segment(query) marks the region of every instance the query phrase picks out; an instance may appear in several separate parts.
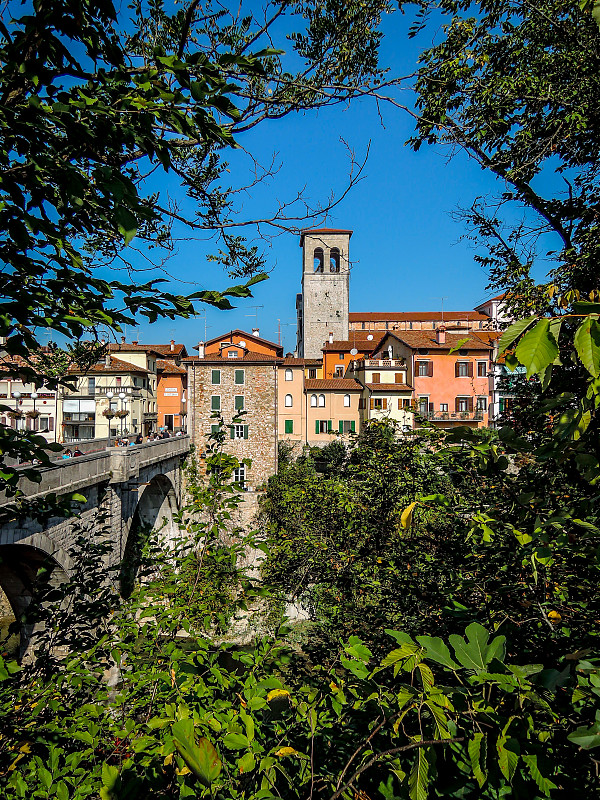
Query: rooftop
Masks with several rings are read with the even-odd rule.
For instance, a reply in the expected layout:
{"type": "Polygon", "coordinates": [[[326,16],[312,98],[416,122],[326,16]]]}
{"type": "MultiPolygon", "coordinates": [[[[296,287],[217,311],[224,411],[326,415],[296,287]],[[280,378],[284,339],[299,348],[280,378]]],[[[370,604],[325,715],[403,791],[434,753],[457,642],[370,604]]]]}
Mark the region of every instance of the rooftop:
{"type": "Polygon", "coordinates": [[[352,391],[362,391],[362,387],[358,382],[353,379],[337,378],[331,379],[307,379],[305,382],[305,389],[308,391],[329,390],[352,391]]]}

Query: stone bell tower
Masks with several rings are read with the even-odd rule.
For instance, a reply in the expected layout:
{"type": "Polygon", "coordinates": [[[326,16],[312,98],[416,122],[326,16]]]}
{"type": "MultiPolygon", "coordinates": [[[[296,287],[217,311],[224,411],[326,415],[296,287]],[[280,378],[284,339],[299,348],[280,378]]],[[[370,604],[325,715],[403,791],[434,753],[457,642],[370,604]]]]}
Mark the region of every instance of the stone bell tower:
{"type": "Polygon", "coordinates": [[[310,358],[322,358],[322,346],[328,339],[329,334],[333,333],[333,340],[347,340],[349,335],[349,244],[352,230],[321,228],[304,230],[301,234],[300,243],[303,253],[302,293],[297,295],[297,347],[299,357],[310,358]]]}

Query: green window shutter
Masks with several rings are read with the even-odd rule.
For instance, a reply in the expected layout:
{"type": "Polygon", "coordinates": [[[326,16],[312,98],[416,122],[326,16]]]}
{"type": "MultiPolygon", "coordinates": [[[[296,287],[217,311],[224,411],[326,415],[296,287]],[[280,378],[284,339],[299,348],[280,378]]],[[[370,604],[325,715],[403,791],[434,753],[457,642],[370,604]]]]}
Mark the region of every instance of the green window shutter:
{"type": "Polygon", "coordinates": [[[235,370],[235,384],[242,385],[245,383],[245,377],[244,370],[235,370]]]}
{"type": "Polygon", "coordinates": [[[211,434],[216,434],[219,432],[220,426],[217,424],[212,424],[211,427],[211,434]]]}
{"type": "Polygon", "coordinates": [[[318,434],[319,434],[320,430],[320,425],[319,420],[316,420],[315,423],[315,433],[318,434]]]}
{"type": "Polygon", "coordinates": [[[244,439],[248,439],[248,425],[244,425],[243,427],[243,431],[244,439]]]}
{"type": "Polygon", "coordinates": [[[211,410],[214,411],[220,411],[221,406],[220,401],[220,396],[211,396],[211,410]]]}
{"type": "Polygon", "coordinates": [[[221,381],[220,378],[220,370],[212,370],[212,384],[215,385],[219,385],[221,381]]]}
{"type": "Polygon", "coordinates": [[[341,435],[344,431],[343,430],[343,420],[340,420],[339,423],[339,432],[341,435]]]}
{"type": "Polygon", "coordinates": [[[234,426],[232,425],[227,426],[229,427],[230,439],[234,439],[234,426]]]}
{"type": "Polygon", "coordinates": [[[244,396],[235,396],[235,406],[234,406],[236,410],[243,410],[244,408],[244,396]]]}
{"type": "Polygon", "coordinates": [[[353,419],[350,424],[351,424],[351,432],[355,433],[355,422],[353,419]]]}
{"type": "Polygon", "coordinates": [[[328,420],[328,432],[331,432],[332,430],[332,420],[328,420]]]}
{"type": "Polygon", "coordinates": [[[293,420],[285,420],[285,434],[289,434],[293,433],[293,420]]]}

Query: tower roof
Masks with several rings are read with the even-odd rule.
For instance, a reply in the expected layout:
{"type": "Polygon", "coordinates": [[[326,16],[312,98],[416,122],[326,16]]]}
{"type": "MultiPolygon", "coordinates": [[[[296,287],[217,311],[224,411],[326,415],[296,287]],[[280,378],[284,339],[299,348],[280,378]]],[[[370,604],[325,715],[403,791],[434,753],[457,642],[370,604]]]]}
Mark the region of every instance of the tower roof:
{"type": "Polygon", "coordinates": [[[350,238],[353,232],[354,231],[347,229],[323,228],[318,228],[314,229],[303,229],[300,234],[300,247],[302,247],[304,243],[304,235],[335,234],[348,234],[350,238]]]}

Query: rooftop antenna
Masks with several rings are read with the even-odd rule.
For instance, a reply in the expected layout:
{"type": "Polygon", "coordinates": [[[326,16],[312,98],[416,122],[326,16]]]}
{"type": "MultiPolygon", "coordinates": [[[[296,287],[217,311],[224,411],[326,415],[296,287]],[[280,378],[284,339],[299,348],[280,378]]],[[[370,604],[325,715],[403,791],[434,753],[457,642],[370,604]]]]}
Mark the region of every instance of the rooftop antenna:
{"type": "Polygon", "coordinates": [[[255,317],[255,323],[254,327],[257,328],[258,326],[258,317],[259,309],[265,308],[264,307],[264,305],[257,305],[253,306],[249,306],[255,309],[255,312],[252,314],[246,314],[243,316],[248,317],[255,317]]]}
{"type": "Polygon", "coordinates": [[[449,296],[443,296],[439,297],[434,297],[431,299],[439,299],[441,302],[441,319],[442,325],[444,322],[444,300],[449,298],[447,297],[449,296]]]}
{"type": "Polygon", "coordinates": [[[207,340],[207,328],[213,327],[209,325],[207,325],[207,316],[206,309],[202,309],[201,311],[197,311],[195,314],[196,317],[201,316],[199,317],[204,317],[204,342],[208,341],[207,340]]]}
{"type": "Polygon", "coordinates": [[[289,326],[295,324],[293,323],[281,323],[281,319],[277,318],[278,326],[278,344],[280,347],[282,343],[281,338],[281,330],[282,324],[284,327],[289,326]]]}

